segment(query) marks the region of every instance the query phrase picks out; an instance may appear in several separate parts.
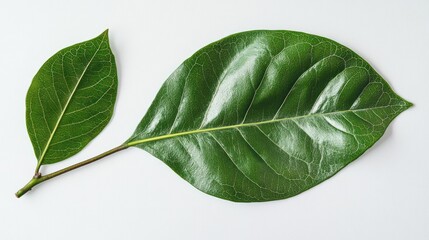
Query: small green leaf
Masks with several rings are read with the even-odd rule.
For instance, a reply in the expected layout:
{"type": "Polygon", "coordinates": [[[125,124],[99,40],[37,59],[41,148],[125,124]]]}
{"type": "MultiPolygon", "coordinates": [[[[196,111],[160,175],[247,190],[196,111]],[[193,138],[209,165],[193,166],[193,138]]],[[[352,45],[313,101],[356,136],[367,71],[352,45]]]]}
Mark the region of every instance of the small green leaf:
{"type": "Polygon", "coordinates": [[[252,31],[233,35],[204,47],[183,63],[166,81],[133,135],[127,142],[129,146],[136,146],[147,151],[164,162],[183,178],[202,191],[217,197],[239,202],[264,201],[288,198],[304,191],[326,180],[361,155],[381,137],[391,121],[411,104],[395,94],[383,78],[363,59],[347,48],[329,39],[304,33],[285,31],[252,31]]]}
{"type": "Polygon", "coordinates": [[[34,78],[27,94],[26,103],[26,116],[27,128],[38,161],[38,165],[49,164],[61,161],[79,152],[94,138],[98,135],[107,124],[112,116],[117,90],[117,75],[114,55],[111,51],[108,38],[108,30],[91,40],[68,47],[58,52],[45,62],[34,78]]]}

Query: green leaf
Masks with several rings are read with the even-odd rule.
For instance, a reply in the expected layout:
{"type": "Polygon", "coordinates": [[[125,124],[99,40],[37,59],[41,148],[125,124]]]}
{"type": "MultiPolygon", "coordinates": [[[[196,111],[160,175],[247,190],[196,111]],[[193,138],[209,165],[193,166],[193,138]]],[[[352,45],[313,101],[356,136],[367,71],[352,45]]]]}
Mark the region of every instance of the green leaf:
{"type": "Polygon", "coordinates": [[[111,119],[117,92],[117,75],[114,55],[109,47],[108,34],[107,30],[99,36],[91,40],[68,47],[58,52],[45,62],[35,76],[28,91],[26,101],[26,116],[27,128],[38,161],[38,165],[49,164],[61,161],[79,152],[94,138],[98,135],[111,119]]]}
{"type": "Polygon", "coordinates": [[[410,107],[410,103],[399,97],[373,68],[363,59],[347,48],[329,39],[304,33],[285,31],[252,31],[232,35],[201,49],[183,63],[165,82],[148,111],[127,143],[145,150],[164,162],[183,178],[202,191],[217,197],[239,202],[266,201],[288,198],[304,191],[329,178],[366,151],[382,136],[390,122],[400,113],[410,107]]]}

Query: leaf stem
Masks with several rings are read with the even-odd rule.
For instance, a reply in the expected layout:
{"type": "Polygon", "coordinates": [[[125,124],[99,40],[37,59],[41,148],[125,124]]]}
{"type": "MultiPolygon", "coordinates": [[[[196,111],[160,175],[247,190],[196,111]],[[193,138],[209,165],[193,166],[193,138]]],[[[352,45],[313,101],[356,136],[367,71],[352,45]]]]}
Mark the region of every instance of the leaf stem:
{"type": "Polygon", "coordinates": [[[40,175],[40,173],[41,161],[38,161],[35,171],[35,176],[40,175]]]}
{"type": "Polygon", "coordinates": [[[125,149],[129,146],[125,144],[119,146],[93,157],[86,160],[70,166],[54,172],[43,176],[37,171],[33,178],[22,188],[15,194],[17,198],[19,198],[29,191],[35,186],[45,181],[53,178],[73,170],[89,164],[103,158],[107,156],[125,149]]]}

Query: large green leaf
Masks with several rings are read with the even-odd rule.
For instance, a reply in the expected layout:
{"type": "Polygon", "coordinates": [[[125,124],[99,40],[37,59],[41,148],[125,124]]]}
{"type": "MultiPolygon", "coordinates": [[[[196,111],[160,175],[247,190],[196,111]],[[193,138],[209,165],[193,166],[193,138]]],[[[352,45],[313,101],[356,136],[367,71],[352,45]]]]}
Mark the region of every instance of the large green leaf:
{"type": "Polygon", "coordinates": [[[183,178],[202,191],[218,197],[234,201],[265,201],[288,198],[306,190],[329,178],[362,154],[382,136],[390,122],[400,113],[412,105],[394,93],[390,87],[368,63],[349,49],[329,39],[303,33],[287,31],[252,31],[236,34],[204,47],[183,63],[165,82],[150,108],[133,135],[127,142],[129,146],[136,146],[145,150],[163,161],[183,178]]]}
{"type": "Polygon", "coordinates": [[[61,161],[79,152],[94,138],[98,135],[107,124],[112,116],[117,90],[117,74],[114,56],[109,46],[107,30],[99,36],[91,40],[68,47],[58,52],[45,62],[34,78],[27,94],[26,103],[26,115],[27,127],[38,162],[38,166],[61,161]]]}

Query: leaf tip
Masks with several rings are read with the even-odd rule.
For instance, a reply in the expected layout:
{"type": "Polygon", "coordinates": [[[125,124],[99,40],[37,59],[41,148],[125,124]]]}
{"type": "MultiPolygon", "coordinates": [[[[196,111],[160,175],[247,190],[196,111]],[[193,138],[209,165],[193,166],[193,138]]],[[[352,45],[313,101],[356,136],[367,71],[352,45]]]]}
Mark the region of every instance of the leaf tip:
{"type": "Polygon", "coordinates": [[[105,29],[107,30],[104,30],[101,34],[96,37],[98,39],[108,39],[108,37],[109,29],[105,29]]]}
{"type": "Polygon", "coordinates": [[[414,104],[404,99],[402,99],[404,103],[405,108],[408,109],[414,106],[414,104]]]}
{"type": "Polygon", "coordinates": [[[407,101],[406,104],[407,108],[413,107],[415,105],[412,103],[407,101]]]}
{"type": "Polygon", "coordinates": [[[107,29],[104,31],[103,32],[101,35],[103,36],[104,35],[108,36],[109,29],[107,29]]]}

